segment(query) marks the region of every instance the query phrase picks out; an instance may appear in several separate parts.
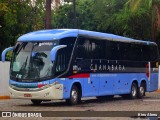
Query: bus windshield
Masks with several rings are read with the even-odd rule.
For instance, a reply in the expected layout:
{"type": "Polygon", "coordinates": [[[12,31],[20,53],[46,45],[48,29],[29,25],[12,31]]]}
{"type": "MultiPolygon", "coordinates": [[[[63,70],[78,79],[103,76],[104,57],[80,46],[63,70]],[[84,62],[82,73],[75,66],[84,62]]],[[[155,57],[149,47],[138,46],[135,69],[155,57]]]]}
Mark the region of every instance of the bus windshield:
{"type": "Polygon", "coordinates": [[[19,42],[15,47],[11,64],[11,69],[10,74],[11,72],[11,77],[14,78],[21,80],[22,79],[27,79],[29,80],[34,79],[34,80],[42,78],[47,78],[53,76],[53,64],[50,60],[50,52],[53,47],[57,45],[57,42],[19,42]]]}

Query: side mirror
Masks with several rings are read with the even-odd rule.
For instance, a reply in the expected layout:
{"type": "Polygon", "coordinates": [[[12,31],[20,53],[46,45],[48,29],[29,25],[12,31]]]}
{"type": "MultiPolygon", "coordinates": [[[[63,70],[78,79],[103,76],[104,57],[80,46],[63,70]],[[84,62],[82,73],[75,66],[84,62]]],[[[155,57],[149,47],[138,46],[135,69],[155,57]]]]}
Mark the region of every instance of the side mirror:
{"type": "Polygon", "coordinates": [[[67,45],[57,45],[59,46],[55,46],[51,51],[50,54],[50,58],[51,62],[54,62],[55,60],[57,51],[60,49],[67,47],[67,45]]]}
{"type": "Polygon", "coordinates": [[[3,51],[1,56],[2,62],[5,62],[5,57],[7,52],[13,50],[13,47],[8,47],[10,48],[7,48],[3,51]]]}

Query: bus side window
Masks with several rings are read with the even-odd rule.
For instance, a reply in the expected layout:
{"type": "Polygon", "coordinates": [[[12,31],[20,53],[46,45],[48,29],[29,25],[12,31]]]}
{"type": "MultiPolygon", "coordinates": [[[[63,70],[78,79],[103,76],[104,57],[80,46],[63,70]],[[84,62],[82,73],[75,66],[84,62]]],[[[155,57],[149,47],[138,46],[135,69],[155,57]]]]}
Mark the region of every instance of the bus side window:
{"type": "Polygon", "coordinates": [[[90,56],[88,56],[90,50],[89,41],[89,40],[84,39],[86,38],[81,37],[78,39],[78,43],[76,53],[76,59],[86,59],[90,56]]]}
{"type": "Polygon", "coordinates": [[[103,41],[94,39],[90,39],[91,48],[90,55],[90,59],[104,59],[103,56],[103,52],[105,49],[103,49],[103,46],[100,44],[104,42],[103,41]],[[102,49],[104,50],[102,51],[101,49],[102,49]]]}
{"type": "Polygon", "coordinates": [[[130,46],[132,46],[130,50],[131,52],[130,51],[131,59],[131,60],[136,61],[143,61],[142,47],[140,44],[133,44],[130,46]]]}
{"type": "Polygon", "coordinates": [[[129,50],[129,57],[131,61],[141,61],[141,57],[142,55],[141,52],[142,54],[140,46],[137,44],[131,44],[129,50]]]}
{"type": "Polygon", "coordinates": [[[109,41],[105,41],[105,59],[110,60],[111,60],[112,56],[112,49],[111,42],[109,41]]]}
{"type": "Polygon", "coordinates": [[[55,74],[58,75],[59,75],[66,71],[69,65],[73,49],[75,44],[76,38],[77,37],[65,37],[67,38],[60,39],[60,40],[59,44],[62,45],[67,45],[67,47],[59,50],[56,57],[56,61],[55,65],[56,63],[55,72],[56,70],[55,74]]]}
{"type": "Polygon", "coordinates": [[[118,42],[115,42],[111,41],[111,60],[119,60],[119,55],[120,57],[119,50],[120,52],[120,47],[118,42]]]}
{"type": "Polygon", "coordinates": [[[151,58],[150,56],[151,61],[155,61],[155,60],[159,59],[159,55],[157,46],[153,45],[150,45],[150,54],[151,58]]]}
{"type": "Polygon", "coordinates": [[[127,48],[128,47],[126,43],[121,42],[121,43],[118,44],[119,52],[119,59],[122,60],[126,60],[128,55],[128,51],[129,52],[127,48]]]}
{"type": "Polygon", "coordinates": [[[77,55],[76,57],[80,59],[103,59],[103,53],[101,53],[102,50],[100,49],[104,49],[99,45],[104,41],[97,40],[93,38],[90,38],[80,37],[79,40],[77,47],[77,55]]]}
{"type": "Polygon", "coordinates": [[[142,52],[143,60],[148,61],[151,59],[150,56],[150,52],[149,45],[142,45],[142,52]]]}
{"type": "Polygon", "coordinates": [[[67,63],[66,59],[66,55],[65,48],[64,49],[60,49],[57,53],[56,60],[56,64],[55,62],[56,66],[55,68],[56,74],[56,75],[60,75],[62,73],[66,70],[67,63]]]}
{"type": "Polygon", "coordinates": [[[66,58],[69,64],[69,60],[70,60],[73,49],[75,42],[76,38],[74,37],[68,37],[66,38],[61,39],[59,44],[62,45],[66,45],[68,46],[64,49],[67,51],[66,56],[66,58]]]}

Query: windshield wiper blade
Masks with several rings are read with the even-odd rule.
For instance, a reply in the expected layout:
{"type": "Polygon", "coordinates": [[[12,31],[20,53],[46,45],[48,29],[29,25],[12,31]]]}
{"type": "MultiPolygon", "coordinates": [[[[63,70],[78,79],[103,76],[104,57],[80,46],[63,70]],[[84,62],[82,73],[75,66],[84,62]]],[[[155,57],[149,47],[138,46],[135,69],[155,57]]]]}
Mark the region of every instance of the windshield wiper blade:
{"type": "Polygon", "coordinates": [[[27,57],[25,61],[22,66],[21,70],[25,69],[27,64],[28,56],[27,57]]]}

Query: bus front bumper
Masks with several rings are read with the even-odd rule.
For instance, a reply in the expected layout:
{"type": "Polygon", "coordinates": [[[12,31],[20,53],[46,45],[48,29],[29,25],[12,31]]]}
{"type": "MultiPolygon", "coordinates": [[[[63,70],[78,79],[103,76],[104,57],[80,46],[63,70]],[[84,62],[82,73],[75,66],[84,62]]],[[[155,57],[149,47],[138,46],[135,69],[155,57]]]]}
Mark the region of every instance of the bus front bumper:
{"type": "Polygon", "coordinates": [[[24,91],[16,90],[11,87],[9,87],[10,95],[11,98],[20,99],[29,99],[44,100],[50,100],[59,99],[63,99],[63,85],[61,84],[56,84],[58,85],[53,85],[49,87],[38,91],[39,90],[35,91],[26,91],[28,90],[24,91]]]}

